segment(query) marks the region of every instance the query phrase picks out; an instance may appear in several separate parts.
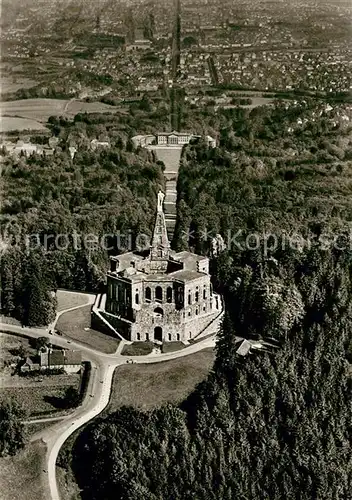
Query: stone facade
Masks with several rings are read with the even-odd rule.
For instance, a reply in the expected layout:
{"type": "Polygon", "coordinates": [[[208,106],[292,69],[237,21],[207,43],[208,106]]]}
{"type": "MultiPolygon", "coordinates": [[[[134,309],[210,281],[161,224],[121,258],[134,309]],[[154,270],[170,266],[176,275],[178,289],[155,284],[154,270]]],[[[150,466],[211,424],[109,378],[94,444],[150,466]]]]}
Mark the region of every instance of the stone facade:
{"type": "MultiPolygon", "coordinates": [[[[133,137],[132,140],[135,146],[146,147],[153,145],[164,147],[167,146],[182,146],[188,144],[193,139],[200,138],[201,136],[190,133],[173,131],[174,132],[161,132],[154,135],[138,135],[133,137]]],[[[216,147],[216,140],[209,136],[205,136],[205,139],[209,146],[210,147],[216,147]]]]}
{"type": "Polygon", "coordinates": [[[111,268],[107,276],[107,296],[105,306],[104,317],[126,340],[137,341],[183,341],[192,339],[202,332],[222,311],[221,297],[213,292],[209,272],[209,262],[207,257],[197,255],[187,251],[176,253],[170,249],[163,210],[163,194],[159,193],[155,226],[149,256],[144,256],[130,252],[111,258],[111,268]]]}

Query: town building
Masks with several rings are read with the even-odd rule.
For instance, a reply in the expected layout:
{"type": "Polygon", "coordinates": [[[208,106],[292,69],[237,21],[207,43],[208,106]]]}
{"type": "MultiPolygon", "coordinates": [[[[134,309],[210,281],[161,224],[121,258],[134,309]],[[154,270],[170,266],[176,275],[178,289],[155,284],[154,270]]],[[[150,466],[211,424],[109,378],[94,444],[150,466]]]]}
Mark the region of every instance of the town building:
{"type": "Polygon", "coordinates": [[[47,347],[39,351],[38,355],[35,358],[27,357],[26,358],[20,369],[22,373],[28,372],[52,370],[63,370],[66,374],[77,373],[81,370],[82,358],[80,351],[74,351],[62,349],[54,349],[47,347]]]}
{"type": "Polygon", "coordinates": [[[40,361],[40,369],[45,370],[62,369],[66,373],[77,373],[81,370],[82,359],[81,352],[62,349],[58,350],[54,350],[50,348],[47,348],[39,353],[40,361]]]}
{"type": "MultiPolygon", "coordinates": [[[[133,143],[137,146],[146,147],[150,145],[154,145],[163,147],[168,146],[182,146],[188,144],[192,140],[201,138],[201,136],[192,134],[192,133],[172,131],[173,132],[160,132],[154,135],[137,135],[132,138],[133,143]]],[[[216,147],[216,140],[209,136],[205,136],[205,139],[209,147],[216,147]]]]}
{"type": "Polygon", "coordinates": [[[96,139],[92,139],[90,143],[90,146],[93,151],[100,148],[100,149],[105,148],[110,148],[110,143],[107,141],[100,141],[96,139]]]}
{"type": "Polygon", "coordinates": [[[22,155],[28,157],[32,154],[36,154],[48,156],[52,156],[54,153],[54,149],[50,147],[31,143],[22,141],[23,140],[17,140],[16,144],[9,141],[1,141],[0,146],[2,153],[14,157],[18,157],[22,155]]]}
{"type": "Polygon", "coordinates": [[[213,291],[209,269],[209,261],[207,257],[195,254],[188,251],[176,252],[171,250],[168,238],[163,207],[164,194],[159,191],[156,218],[150,249],[147,255],[135,252],[130,252],[111,258],[111,267],[107,274],[107,294],[103,309],[98,313],[123,338],[129,341],[151,341],[155,342],[188,341],[213,328],[217,331],[217,324],[222,314],[222,301],[220,296],[213,291]]]}

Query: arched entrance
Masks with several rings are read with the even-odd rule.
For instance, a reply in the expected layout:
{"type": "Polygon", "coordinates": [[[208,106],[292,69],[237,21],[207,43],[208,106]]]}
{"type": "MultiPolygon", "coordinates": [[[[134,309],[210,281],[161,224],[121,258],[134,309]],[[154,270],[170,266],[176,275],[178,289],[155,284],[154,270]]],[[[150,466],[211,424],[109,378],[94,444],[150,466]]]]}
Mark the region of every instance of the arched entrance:
{"type": "Polygon", "coordinates": [[[154,332],[154,339],[157,341],[162,341],[162,328],[160,327],[155,327],[154,332]]]}

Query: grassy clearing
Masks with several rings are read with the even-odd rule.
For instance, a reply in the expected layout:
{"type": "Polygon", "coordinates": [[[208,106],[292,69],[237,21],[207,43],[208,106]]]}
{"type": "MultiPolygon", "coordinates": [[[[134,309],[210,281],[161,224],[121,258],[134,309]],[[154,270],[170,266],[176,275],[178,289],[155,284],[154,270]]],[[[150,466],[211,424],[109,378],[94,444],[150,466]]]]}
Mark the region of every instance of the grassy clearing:
{"type": "Polygon", "coordinates": [[[82,294],[64,291],[59,289],[57,292],[57,313],[74,307],[82,306],[88,303],[90,295],[86,294],[82,294]]]}
{"type": "MultiPolygon", "coordinates": [[[[124,405],[131,406],[143,410],[150,410],[168,402],[177,404],[184,400],[194,389],[196,385],[206,378],[212,368],[215,358],[214,349],[208,348],[191,355],[166,362],[147,365],[137,364],[121,366],[115,370],[113,381],[110,401],[108,407],[101,413],[102,417],[114,412],[124,405]]],[[[69,466],[65,469],[57,466],[57,476],[62,500],[80,500],[79,489],[69,466]]],[[[70,454],[73,446],[81,430],[74,433],[64,444],[60,452],[63,462],[66,463],[65,457],[66,453],[70,454]]]]}
{"type": "Polygon", "coordinates": [[[56,329],[61,331],[66,337],[79,342],[99,351],[106,353],[114,353],[119,345],[119,340],[97,331],[90,328],[91,320],[91,305],[88,305],[73,311],[67,312],[61,315],[56,325],[56,329]],[[86,327],[89,330],[85,330],[86,327]]]}
{"type": "Polygon", "coordinates": [[[153,349],[154,345],[152,342],[135,342],[131,344],[129,344],[124,346],[121,353],[122,355],[131,356],[146,355],[151,353],[153,349]]]}
{"type": "Polygon", "coordinates": [[[177,351],[181,350],[186,347],[182,342],[166,342],[162,344],[162,349],[161,347],[162,353],[168,353],[177,351]]]}
{"type": "Polygon", "coordinates": [[[145,365],[141,364],[128,365],[118,367],[115,372],[113,382],[110,401],[108,406],[104,413],[111,413],[125,405],[147,410],[160,406],[168,402],[173,403],[179,403],[187,397],[201,381],[206,378],[213,366],[215,354],[213,349],[208,348],[191,355],[165,362],[145,365]]]}
{"type": "Polygon", "coordinates": [[[18,117],[31,120],[34,120],[38,122],[45,123],[51,115],[60,115],[64,114],[66,104],[69,102],[68,100],[37,98],[27,99],[11,101],[7,101],[0,103],[0,110],[2,114],[13,117],[18,117]]]}
{"type": "Polygon", "coordinates": [[[42,372],[37,375],[29,376],[21,376],[17,374],[8,376],[4,376],[0,378],[2,384],[2,388],[11,388],[20,387],[24,388],[37,387],[37,388],[50,387],[56,388],[57,387],[66,387],[71,386],[78,387],[80,382],[80,374],[47,374],[46,372],[42,372]]]}
{"type": "Polygon", "coordinates": [[[19,131],[42,130],[48,130],[43,124],[38,121],[27,118],[11,116],[2,116],[1,123],[1,132],[19,131]]]}
{"type": "Polygon", "coordinates": [[[25,430],[29,440],[34,434],[35,434],[42,431],[47,428],[51,427],[59,422],[59,420],[55,421],[51,421],[38,423],[26,423],[25,426],[25,430]]]}
{"type": "Polygon", "coordinates": [[[46,447],[44,443],[36,442],[34,443],[29,443],[24,450],[23,450],[14,457],[10,457],[0,458],[0,474],[1,496],[1,500],[47,500],[51,497],[48,485],[46,481],[46,475],[43,471],[45,460],[46,447]]]}
{"type": "MultiPolygon", "coordinates": [[[[68,386],[45,386],[39,387],[22,387],[0,388],[0,401],[8,400],[11,399],[23,406],[27,413],[28,417],[41,416],[48,416],[67,413],[67,410],[63,410],[61,406],[65,396],[65,392],[68,386]]],[[[78,384],[73,386],[77,388],[78,384]]]]}

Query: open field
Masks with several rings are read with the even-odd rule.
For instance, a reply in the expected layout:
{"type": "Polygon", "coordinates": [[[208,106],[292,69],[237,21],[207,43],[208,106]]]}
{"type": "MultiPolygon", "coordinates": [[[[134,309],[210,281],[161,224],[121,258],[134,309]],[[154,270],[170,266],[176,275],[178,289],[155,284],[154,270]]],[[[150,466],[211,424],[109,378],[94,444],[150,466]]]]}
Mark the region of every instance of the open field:
{"type": "Polygon", "coordinates": [[[112,106],[98,101],[96,102],[87,102],[76,100],[69,100],[65,110],[65,116],[70,117],[74,117],[77,113],[115,113],[119,111],[119,107],[112,106]]]}
{"type": "Polygon", "coordinates": [[[16,130],[20,131],[31,130],[46,130],[46,127],[41,123],[32,119],[12,116],[3,116],[0,109],[0,116],[1,114],[0,123],[0,132],[8,132],[16,130]]]}
{"type": "Polygon", "coordinates": [[[64,290],[58,290],[56,295],[57,299],[57,312],[59,312],[75,307],[84,305],[88,303],[90,297],[89,294],[83,294],[71,292],[68,292],[64,290]]]}
{"type": "Polygon", "coordinates": [[[39,442],[30,443],[19,453],[14,457],[10,457],[0,458],[0,487],[2,500],[46,500],[50,498],[50,494],[43,470],[45,462],[45,456],[46,448],[44,444],[39,442]]]}
{"type": "Polygon", "coordinates": [[[34,98],[36,99],[26,99],[0,102],[1,131],[6,132],[13,130],[23,130],[30,129],[45,130],[44,126],[50,116],[64,116],[68,118],[72,118],[78,113],[108,113],[106,112],[115,113],[121,111],[120,108],[108,105],[97,101],[90,103],[73,99],[69,100],[65,99],[34,98]]]}
{"type": "Polygon", "coordinates": [[[0,102],[0,112],[2,116],[6,115],[7,116],[26,118],[42,123],[46,123],[48,119],[51,115],[61,115],[65,112],[65,107],[68,102],[67,100],[38,98],[36,99],[28,99],[0,102]]]}
{"type": "Polygon", "coordinates": [[[182,148],[178,146],[176,147],[164,146],[166,147],[158,146],[154,146],[152,145],[147,148],[154,151],[158,160],[163,162],[165,165],[165,173],[173,172],[172,173],[178,172],[179,168],[179,164],[181,156],[182,148]]]}
{"type": "Polygon", "coordinates": [[[113,380],[110,402],[104,413],[111,413],[126,405],[144,410],[148,410],[162,405],[168,402],[173,403],[179,403],[187,397],[201,381],[205,379],[212,368],[215,357],[214,349],[208,348],[191,355],[165,362],[145,365],[141,364],[135,364],[118,367],[115,372],[113,380]]]}
{"type": "Polygon", "coordinates": [[[114,353],[119,345],[119,340],[97,331],[90,328],[91,320],[91,304],[78,309],[64,313],[60,317],[56,325],[56,329],[62,332],[67,337],[73,340],[78,341],[102,352],[107,353],[114,353]]]}
{"type": "Polygon", "coordinates": [[[16,388],[14,387],[27,388],[60,387],[74,386],[78,387],[80,376],[79,374],[64,374],[46,375],[44,373],[34,376],[7,375],[2,374],[0,380],[0,387],[4,389],[5,388],[16,388]]]}
{"type": "MultiPolygon", "coordinates": [[[[253,109],[253,108],[265,105],[271,105],[274,100],[273,98],[255,97],[250,97],[253,103],[244,105],[239,105],[239,107],[244,108],[253,109]]],[[[232,104],[227,104],[229,105],[218,106],[227,109],[233,109],[238,107],[238,105],[232,104]]]]}
{"type": "MultiPolygon", "coordinates": [[[[20,89],[27,89],[35,86],[37,83],[36,81],[28,78],[16,75],[10,76],[3,74],[0,77],[0,95],[3,94],[15,92],[20,89]]],[[[8,68],[1,68],[3,72],[8,68]]]]}
{"type": "Polygon", "coordinates": [[[59,385],[46,385],[45,382],[46,377],[43,377],[43,382],[41,387],[0,387],[0,401],[10,399],[16,401],[24,407],[29,417],[34,416],[44,416],[59,413],[59,412],[64,413],[67,411],[60,408],[65,396],[65,392],[69,385],[78,388],[79,380],[79,375],[72,375],[71,384],[59,385]]]}

